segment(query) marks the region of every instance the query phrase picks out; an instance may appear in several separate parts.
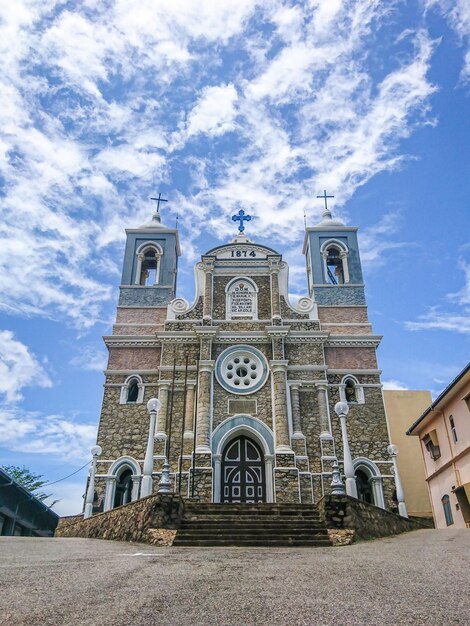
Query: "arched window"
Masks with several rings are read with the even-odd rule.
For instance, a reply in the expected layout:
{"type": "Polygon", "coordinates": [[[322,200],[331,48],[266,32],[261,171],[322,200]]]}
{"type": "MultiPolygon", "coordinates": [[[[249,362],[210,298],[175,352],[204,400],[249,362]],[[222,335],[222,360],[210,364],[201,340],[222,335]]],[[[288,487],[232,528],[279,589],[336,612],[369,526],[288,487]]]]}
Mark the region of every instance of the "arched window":
{"type": "Polygon", "coordinates": [[[338,240],[331,240],[324,243],[321,247],[321,253],[323,258],[324,272],[324,276],[325,282],[334,285],[340,285],[349,283],[348,250],[345,244],[338,240]]]}
{"type": "Polygon", "coordinates": [[[442,497],[441,501],[443,506],[445,518],[446,520],[446,525],[449,526],[453,524],[454,522],[453,517],[450,500],[449,496],[447,494],[442,497]]]}
{"type": "Polygon", "coordinates": [[[137,252],[137,259],[135,281],[135,285],[148,286],[153,286],[159,284],[160,280],[160,262],[162,254],[161,248],[156,244],[151,243],[140,246],[137,252]]]}
{"type": "Polygon", "coordinates": [[[125,456],[115,460],[112,464],[106,477],[106,486],[104,502],[104,511],[126,504],[139,498],[139,491],[141,475],[141,470],[138,462],[131,457],[125,456]]]}
{"type": "Polygon", "coordinates": [[[354,376],[348,375],[343,378],[340,388],[340,399],[351,404],[365,404],[365,399],[363,387],[361,386],[359,382],[354,376]]]}
{"type": "Polygon", "coordinates": [[[234,279],[229,282],[226,288],[226,319],[240,318],[249,319],[257,319],[257,297],[258,289],[255,283],[251,280],[243,277],[234,279]]]}
{"type": "Polygon", "coordinates": [[[140,404],[143,402],[145,390],[145,386],[140,375],[130,375],[125,381],[121,388],[120,399],[120,404],[140,404]]]}
{"type": "Polygon", "coordinates": [[[113,508],[115,508],[131,502],[132,498],[133,481],[132,476],[132,470],[129,466],[124,466],[116,477],[116,482],[114,496],[113,508]]]}

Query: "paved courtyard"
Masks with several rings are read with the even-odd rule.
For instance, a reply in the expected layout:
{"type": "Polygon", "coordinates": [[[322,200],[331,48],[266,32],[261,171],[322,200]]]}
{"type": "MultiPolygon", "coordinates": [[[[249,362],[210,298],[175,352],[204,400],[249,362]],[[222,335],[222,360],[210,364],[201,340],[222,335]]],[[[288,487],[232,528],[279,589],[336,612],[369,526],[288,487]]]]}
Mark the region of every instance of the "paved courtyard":
{"type": "Polygon", "coordinates": [[[417,624],[429,626],[470,625],[470,530],[422,530],[399,536],[340,548],[267,549],[229,548],[158,548],[145,545],[82,539],[0,538],[1,585],[0,590],[0,625],[5,626],[67,625],[132,626],[167,626],[335,625],[398,625],[417,624]]]}

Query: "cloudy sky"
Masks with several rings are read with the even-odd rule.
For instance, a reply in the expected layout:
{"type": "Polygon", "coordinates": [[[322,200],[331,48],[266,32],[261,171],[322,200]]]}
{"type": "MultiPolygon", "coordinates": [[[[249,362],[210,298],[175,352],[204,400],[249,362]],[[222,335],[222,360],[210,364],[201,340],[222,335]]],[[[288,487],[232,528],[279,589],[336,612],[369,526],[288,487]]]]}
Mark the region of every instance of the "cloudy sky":
{"type": "MultiPolygon", "coordinates": [[[[247,234],[278,249],[289,263],[292,296],[306,292],[302,247],[304,211],[311,226],[319,219],[323,203],[315,198],[325,188],[335,196],[330,208],[347,223],[359,226],[369,309],[375,332],[385,335],[379,354],[385,387],[440,390],[468,362],[470,326],[469,159],[470,127],[470,5],[464,0],[313,0],[302,2],[275,0],[139,0],[26,1],[4,2],[0,9],[1,82],[0,133],[1,201],[0,240],[0,463],[24,464],[53,482],[79,469],[89,458],[99,414],[106,353],[100,337],[109,333],[116,307],[125,229],[146,222],[153,211],[149,197],[160,190],[169,201],[163,210],[165,224],[173,226],[178,215],[184,254],[179,271],[178,294],[192,300],[194,263],[202,252],[234,235],[230,215],[241,207],[254,216],[247,234]]],[[[86,469],[54,487],[61,514],[79,511],[86,469]]]]}

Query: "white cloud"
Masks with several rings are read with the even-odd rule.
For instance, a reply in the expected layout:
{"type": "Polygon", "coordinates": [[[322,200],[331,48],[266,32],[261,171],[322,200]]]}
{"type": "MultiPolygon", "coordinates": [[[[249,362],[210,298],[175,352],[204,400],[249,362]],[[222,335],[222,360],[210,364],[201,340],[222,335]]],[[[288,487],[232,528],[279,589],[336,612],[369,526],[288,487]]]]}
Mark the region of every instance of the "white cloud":
{"type": "Polygon", "coordinates": [[[423,0],[427,9],[434,8],[439,12],[446,16],[450,26],[455,30],[461,42],[465,49],[464,64],[462,69],[461,76],[464,81],[470,80],[470,5],[467,0],[423,0]]]}
{"type": "Polygon", "coordinates": [[[400,218],[399,214],[395,212],[384,214],[379,222],[359,232],[359,236],[361,251],[361,260],[362,264],[366,269],[370,267],[376,268],[381,266],[386,260],[386,251],[401,248],[411,245],[410,243],[392,241],[391,238],[396,235],[399,229],[400,218]]]}
{"type": "Polygon", "coordinates": [[[88,345],[90,346],[83,346],[77,355],[71,359],[70,364],[81,369],[101,372],[106,369],[108,356],[107,353],[102,350],[97,350],[95,346],[88,345]]]}
{"type": "Polygon", "coordinates": [[[397,390],[402,391],[410,389],[403,383],[395,379],[390,379],[388,380],[382,381],[383,389],[386,390],[397,390]]]}
{"type": "Polygon", "coordinates": [[[464,273],[464,286],[458,292],[447,294],[447,300],[454,305],[453,309],[443,309],[442,306],[432,306],[424,313],[418,316],[417,320],[411,321],[406,321],[404,325],[406,329],[411,331],[438,330],[454,332],[465,335],[470,335],[470,263],[460,260],[458,266],[464,273]]]}
{"type": "Polygon", "coordinates": [[[37,386],[42,387],[51,387],[52,383],[44,368],[37,359],[36,356],[29,351],[28,347],[16,339],[11,331],[4,330],[0,332],[0,394],[4,394],[7,401],[12,402],[22,399],[20,391],[25,387],[37,386]]]}
{"type": "Polygon", "coordinates": [[[205,133],[211,136],[215,136],[220,135],[235,128],[234,120],[236,113],[235,105],[237,98],[237,92],[233,84],[219,86],[206,88],[188,117],[187,132],[187,136],[190,137],[199,133],[205,133]]]}
{"type": "Polygon", "coordinates": [[[388,70],[377,79],[370,70],[370,49],[391,7],[377,1],[362,0],[352,3],[323,0],[293,6],[282,1],[230,0],[216,4],[211,0],[141,0],[138,9],[128,0],[94,3],[92,12],[86,4],[32,3],[20,0],[7,8],[0,30],[4,79],[0,81],[0,168],[6,182],[0,229],[0,308],[10,313],[65,319],[83,329],[105,318],[116,274],[107,272],[100,258],[122,255],[123,227],[145,222],[151,209],[141,201],[160,181],[176,187],[182,237],[196,246],[195,220],[205,211],[207,227],[220,238],[234,231],[226,217],[241,204],[256,216],[252,226],[260,236],[288,244],[297,242],[303,229],[303,211],[318,216],[322,208],[315,195],[325,187],[335,190],[336,214],[357,188],[377,173],[398,167],[404,157],[398,143],[429,117],[426,108],[434,89],[427,77],[434,44],[424,32],[414,32],[415,49],[392,49],[388,70]]]}
{"type": "Polygon", "coordinates": [[[96,426],[91,424],[85,424],[68,419],[60,415],[45,415],[38,412],[27,412],[15,407],[4,406],[0,406],[0,445],[10,450],[26,453],[49,455],[75,463],[79,460],[86,461],[90,456],[90,449],[96,439],[96,426]]]}

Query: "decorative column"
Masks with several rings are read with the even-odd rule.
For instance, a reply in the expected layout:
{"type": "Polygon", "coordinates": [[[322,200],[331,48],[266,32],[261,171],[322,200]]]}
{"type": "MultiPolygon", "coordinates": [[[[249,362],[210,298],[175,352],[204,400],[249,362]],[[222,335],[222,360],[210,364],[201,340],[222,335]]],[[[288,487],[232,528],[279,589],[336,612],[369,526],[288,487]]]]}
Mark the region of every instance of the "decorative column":
{"type": "Polygon", "coordinates": [[[139,285],[140,285],[141,274],[142,264],[145,258],[143,253],[139,253],[137,256],[137,262],[135,279],[134,284],[139,285]]]}
{"type": "Polygon", "coordinates": [[[95,479],[97,459],[102,454],[102,448],[97,445],[91,448],[92,458],[92,462],[90,474],[90,478],[87,491],[86,497],[86,501],[84,513],[84,518],[88,518],[92,516],[93,510],[94,493],[95,479]]]}
{"type": "Polygon", "coordinates": [[[335,411],[339,418],[340,418],[343,444],[343,452],[344,474],[346,478],[346,494],[356,498],[358,497],[354,468],[350,451],[347,431],[346,422],[346,417],[349,411],[349,405],[345,402],[338,402],[335,406],[335,411]]]}
{"type": "Polygon", "coordinates": [[[213,502],[218,503],[222,501],[221,486],[222,485],[221,478],[221,461],[222,455],[218,454],[213,454],[212,458],[214,470],[214,483],[215,489],[213,502]]]}
{"type": "Polygon", "coordinates": [[[397,461],[398,448],[395,444],[391,444],[387,447],[387,451],[392,459],[393,469],[398,506],[399,514],[403,517],[408,517],[404,494],[398,470],[397,461]]]}
{"type": "Polygon", "coordinates": [[[328,414],[327,395],[327,384],[320,383],[316,385],[319,410],[320,424],[321,435],[331,437],[330,427],[328,414]]]}
{"type": "Polygon", "coordinates": [[[186,409],[184,423],[184,439],[193,439],[193,423],[194,413],[195,391],[195,382],[187,382],[186,401],[186,409]]]}
{"type": "Polygon", "coordinates": [[[159,381],[158,385],[159,389],[158,398],[160,402],[160,410],[158,411],[156,429],[155,439],[160,441],[166,439],[166,423],[168,403],[169,392],[170,386],[170,381],[159,381]]]}
{"type": "Polygon", "coordinates": [[[145,497],[151,495],[152,491],[153,456],[156,419],[157,413],[161,406],[160,400],[153,398],[147,402],[147,408],[150,414],[150,422],[147,447],[143,468],[143,474],[141,490],[141,497],[145,497]]]}
{"type": "Polygon", "coordinates": [[[301,436],[303,437],[301,429],[300,405],[300,401],[299,392],[300,384],[290,384],[291,405],[292,411],[293,438],[301,436]]]}
{"type": "Polygon", "coordinates": [[[204,291],[203,308],[203,320],[212,320],[212,311],[213,289],[213,263],[204,262],[203,268],[205,275],[204,291]]]}
{"type": "Polygon", "coordinates": [[[196,453],[211,454],[210,444],[211,438],[211,396],[212,374],[214,367],[214,360],[201,360],[199,364],[198,403],[197,404],[197,421],[196,444],[196,453]]]}
{"type": "Polygon", "coordinates": [[[272,263],[270,267],[271,283],[271,304],[272,318],[281,318],[280,307],[279,280],[278,278],[279,268],[277,262],[274,266],[272,263]]]}
{"type": "Polygon", "coordinates": [[[380,508],[385,509],[385,504],[383,490],[383,480],[381,476],[373,476],[369,479],[372,486],[372,490],[373,494],[374,504],[380,508]]]}
{"type": "Polygon", "coordinates": [[[288,361],[284,360],[271,360],[270,365],[273,378],[274,396],[275,429],[276,439],[276,453],[292,453],[290,443],[287,406],[286,389],[286,374],[288,361]]]}
{"type": "Polygon", "coordinates": [[[107,476],[105,480],[105,493],[103,511],[105,512],[112,509],[113,499],[115,491],[114,487],[115,485],[115,476],[107,476]]]}

